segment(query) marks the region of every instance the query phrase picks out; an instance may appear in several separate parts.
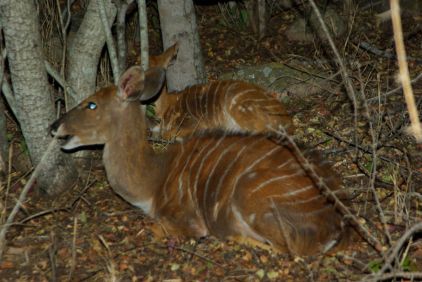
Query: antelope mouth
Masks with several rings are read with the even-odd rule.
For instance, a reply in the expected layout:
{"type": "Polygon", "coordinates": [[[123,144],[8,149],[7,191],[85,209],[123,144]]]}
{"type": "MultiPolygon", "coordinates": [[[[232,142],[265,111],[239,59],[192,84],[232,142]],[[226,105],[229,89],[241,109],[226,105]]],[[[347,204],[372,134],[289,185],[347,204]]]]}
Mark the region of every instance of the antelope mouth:
{"type": "Polygon", "coordinates": [[[51,131],[52,136],[56,138],[58,143],[63,150],[71,150],[76,148],[80,146],[80,138],[74,135],[64,133],[63,130],[62,126],[57,127],[59,128],[52,128],[51,131]]]}
{"type": "Polygon", "coordinates": [[[62,136],[57,136],[59,144],[63,150],[71,150],[76,149],[76,148],[81,146],[82,145],[78,136],[72,135],[64,135],[62,136]]]}
{"type": "Polygon", "coordinates": [[[75,142],[73,141],[76,137],[73,135],[61,135],[54,132],[52,132],[52,134],[57,140],[57,141],[61,148],[66,150],[70,149],[69,145],[75,142]]]}

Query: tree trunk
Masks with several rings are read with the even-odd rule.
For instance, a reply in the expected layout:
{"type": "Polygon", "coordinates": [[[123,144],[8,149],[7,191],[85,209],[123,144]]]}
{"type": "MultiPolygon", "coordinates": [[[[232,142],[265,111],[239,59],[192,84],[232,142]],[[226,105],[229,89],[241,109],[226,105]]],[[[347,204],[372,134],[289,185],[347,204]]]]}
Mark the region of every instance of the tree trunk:
{"type": "MultiPolygon", "coordinates": [[[[55,118],[55,112],[46,73],[44,66],[44,58],[40,36],[37,14],[33,1],[23,0],[3,0],[0,5],[0,16],[2,21],[11,77],[18,109],[18,118],[33,164],[38,165],[51,139],[47,128],[55,118]]],[[[55,194],[69,187],[75,179],[76,174],[69,156],[63,154],[58,145],[49,155],[37,180],[38,187],[51,194],[55,194]]]]}
{"type": "Polygon", "coordinates": [[[245,5],[248,13],[249,25],[251,26],[253,33],[258,36],[256,37],[260,40],[265,36],[266,30],[266,24],[267,20],[266,11],[266,1],[264,0],[250,0],[245,2],[245,5]]]}
{"type": "MultiPolygon", "coordinates": [[[[85,13],[84,18],[76,34],[71,41],[69,45],[66,77],[68,82],[71,86],[78,94],[77,100],[69,99],[69,108],[71,108],[88,96],[94,93],[96,84],[97,70],[101,54],[106,40],[104,31],[99,12],[98,0],[91,0],[85,13]]],[[[116,15],[116,7],[110,0],[106,0],[106,11],[110,26],[111,26],[116,15]]]]}
{"type": "Polygon", "coordinates": [[[206,77],[201,50],[194,8],[192,0],[157,0],[158,5],[163,41],[164,49],[168,48],[176,42],[179,42],[179,47],[177,59],[168,69],[167,74],[167,83],[169,91],[181,90],[188,86],[206,81],[206,77]]]}

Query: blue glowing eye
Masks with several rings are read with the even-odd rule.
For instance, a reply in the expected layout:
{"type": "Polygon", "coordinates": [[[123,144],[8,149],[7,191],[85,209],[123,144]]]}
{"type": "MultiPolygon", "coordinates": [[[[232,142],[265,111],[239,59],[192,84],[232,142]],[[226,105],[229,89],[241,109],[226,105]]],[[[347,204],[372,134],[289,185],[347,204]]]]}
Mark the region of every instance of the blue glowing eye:
{"type": "Polygon", "coordinates": [[[96,103],[92,102],[89,102],[87,106],[87,108],[91,110],[95,110],[97,107],[96,103]]]}

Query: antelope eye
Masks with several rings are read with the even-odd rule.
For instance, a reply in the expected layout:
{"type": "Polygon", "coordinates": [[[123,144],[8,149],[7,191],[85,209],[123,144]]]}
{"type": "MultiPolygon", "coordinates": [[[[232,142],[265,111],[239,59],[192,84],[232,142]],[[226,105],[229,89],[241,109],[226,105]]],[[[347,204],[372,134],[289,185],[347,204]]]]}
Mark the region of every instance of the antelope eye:
{"type": "Polygon", "coordinates": [[[93,102],[89,102],[87,105],[87,108],[91,110],[95,110],[97,108],[97,104],[93,102]]]}

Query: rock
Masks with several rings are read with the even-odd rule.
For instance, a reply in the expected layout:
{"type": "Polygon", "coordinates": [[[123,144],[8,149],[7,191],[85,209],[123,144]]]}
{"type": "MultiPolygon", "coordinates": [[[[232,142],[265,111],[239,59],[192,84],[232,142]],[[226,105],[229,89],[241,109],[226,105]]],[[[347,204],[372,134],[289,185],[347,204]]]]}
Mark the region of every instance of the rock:
{"type": "Polygon", "coordinates": [[[325,89],[330,88],[330,84],[328,80],[321,78],[325,74],[321,74],[321,70],[316,70],[306,65],[301,64],[296,66],[289,66],[279,63],[269,63],[264,65],[245,67],[233,72],[222,74],[218,79],[230,79],[241,80],[253,83],[276,92],[284,96],[280,97],[283,100],[288,100],[288,95],[283,95],[283,93],[290,93],[297,97],[304,97],[315,94],[320,93],[325,89]],[[318,74],[318,76],[311,74],[313,73],[318,74]]]}
{"type": "MultiPolygon", "coordinates": [[[[296,41],[305,43],[309,43],[313,41],[316,35],[319,34],[318,38],[326,39],[326,36],[320,24],[318,19],[313,11],[310,19],[302,17],[296,19],[294,23],[287,29],[286,34],[287,38],[291,41],[296,41]]],[[[326,9],[325,13],[321,12],[328,29],[330,31],[330,35],[336,38],[344,34],[346,30],[346,27],[344,22],[333,8],[330,7],[326,9]]]]}

